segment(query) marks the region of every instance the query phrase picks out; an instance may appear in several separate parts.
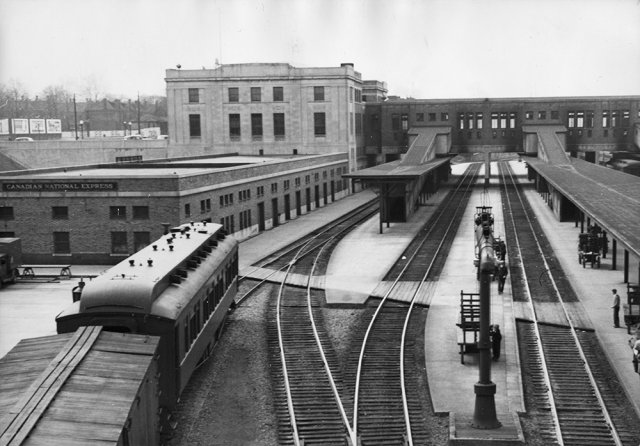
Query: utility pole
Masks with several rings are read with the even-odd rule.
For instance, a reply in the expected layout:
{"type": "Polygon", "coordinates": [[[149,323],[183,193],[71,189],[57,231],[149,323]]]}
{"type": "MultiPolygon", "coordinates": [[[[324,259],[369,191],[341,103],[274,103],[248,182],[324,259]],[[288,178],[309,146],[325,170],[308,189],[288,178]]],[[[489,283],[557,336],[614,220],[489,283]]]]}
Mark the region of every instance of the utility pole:
{"type": "Polygon", "coordinates": [[[77,113],[76,102],[76,98],[75,93],[73,97],[74,111],[74,123],[75,139],[78,140],[77,121],[77,113]]]}
{"type": "Polygon", "coordinates": [[[138,134],[141,135],[141,131],[140,114],[140,98],[139,93],[138,91],[137,102],[137,114],[138,130],[138,134]]]}

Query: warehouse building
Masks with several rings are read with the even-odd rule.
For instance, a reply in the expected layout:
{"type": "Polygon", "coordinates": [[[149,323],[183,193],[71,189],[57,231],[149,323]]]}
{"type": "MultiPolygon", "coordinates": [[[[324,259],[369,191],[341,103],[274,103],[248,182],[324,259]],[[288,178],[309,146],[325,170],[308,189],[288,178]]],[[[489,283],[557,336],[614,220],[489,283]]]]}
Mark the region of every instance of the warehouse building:
{"type": "Polygon", "coordinates": [[[165,227],[193,221],[213,221],[221,224],[238,239],[243,239],[335,201],[349,193],[347,180],[341,177],[348,172],[348,160],[345,152],[323,155],[264,157],[245,157],[236,155],[183,158],[164,161],[106,164],[69,168],[39,169],[0,173],[0,237],[18,237],[22,239],[23,259],[25,263],[114,264],[145,246],[162,234],[165,227]]]}

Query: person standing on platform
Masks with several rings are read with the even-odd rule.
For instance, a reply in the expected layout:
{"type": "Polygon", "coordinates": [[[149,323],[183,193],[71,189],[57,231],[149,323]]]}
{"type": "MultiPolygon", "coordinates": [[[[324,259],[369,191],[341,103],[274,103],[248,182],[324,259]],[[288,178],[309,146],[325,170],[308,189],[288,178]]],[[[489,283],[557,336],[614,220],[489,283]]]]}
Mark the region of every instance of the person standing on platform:
{"type": "Polygon", "coordinates": [[[502,336],[500,330],[499,325],[495,324],[490,327],[490,332],[492,351],[493,360],[497,361],[499,359],[500,355],[502,336]]]}
{"type": "Polygon", "coordinates": [[[613,304],[611,307],[613,310],[613,316],[614,328],[620,328],[619,321],[620,297],[617,293],[617,289],[612,289],[613,299],[613,304]]]}

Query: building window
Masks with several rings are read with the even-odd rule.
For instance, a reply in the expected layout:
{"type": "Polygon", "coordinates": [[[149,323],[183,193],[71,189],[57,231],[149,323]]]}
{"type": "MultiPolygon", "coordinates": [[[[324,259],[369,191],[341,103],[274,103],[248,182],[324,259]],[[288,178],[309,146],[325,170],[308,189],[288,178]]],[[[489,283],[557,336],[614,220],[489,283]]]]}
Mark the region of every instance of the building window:
{"type": "Polygon", "coordinates": [[[492,129],[496,129],[499,128],[499,122],[498,120],[499,116],[497,112],[492,112],[491,115],[491,127],[492,129]]]}
{"type": "Polygon", "coordinates": [[[110,206],[110,219],[126,219],[126,207],[124,206],[110,206]]]}
{"type": "Polygon", "coordinates": [[[424,113],[417,113],[416,116],[416,122],[424,122],[424,113]]]}
{"type": "Polygon", "coordinates": [[[296,187],[300,187],[301,185],[301,178],[299,177],[295,177],[294,182],[294,183],[296,187]]]}
{"type": "Polygon", "coordinates": [[[231,140],[240,140],[241,133],[240,118],[240,114],[229,114],[229,134],[231,140]]]}
{"type": "Polygon", "coordinates": [[[263,197],[264,195],[264,186],[258,186],[256,189],[256,193],[257,197],[263,197]]]}
{"type": "Polygon", "coordinates": [[[530,120],[534,118],[534,112],[532,111],[526,111],[525,114],[525,118],[526,120],[530,120]]]}
{"type": "Polygon", "coordinates": [[[127,232],[111,232],[111,254],[128,254],[127,237],[127,232]]]}
{"type": "Polygon", "coordinates": [[[575,126],[575,112],[571,111],[569,111],[567,116],[567,127],[570,128],[574,128],[575,126]]]}
{"type": "Polygon", "coordinates": [[[149,207],[147,206],[133,206],[133,219],[144,220],[150,219],[149,218],[149,207]]]}
{"type": "Polygon", "coordinates": [[[199,103],[199,89],[197,88],[189,88],[188,91],[188,97],[189,103],[199,103]]]}
{"type": "Polygon", "coordinates": [[[630,112],[629,110],[626,110],[622,111],[622,121],[621,123],[623,128],[625,128],[629,127],[630,123],[630,112]]]}
{"type": "Polygon", "coordinates": [[[321,112],[319,113],[314,113],[314,135],[317,136],[326,136],[325,112],[321,112]]]}
{"type": "Polygon", "coordinates": [[[211,201],[210,199],[206,199],[204,200],[200,200],[200,212],[203,213],[210,212],[211,210],[211,201]]]}
{"type": "Polygon", "coordinates": [[[0,207],[0,220],[12,220],[15,218],[14,215],[14,211],[13,207],[1,206],[0,207]]]}
{"type": "Polygon", "coordinates": [[[400,128],[400,124],[399,115],[397,114],[392,114],[391,118],[392,120],[391,125],[392,123],[392,130],[394,131],[398,131],[400,128]]]}
{"type": "Polygon", "coordinates": [[[189,134],[191,138],[200,138],[201,136],[200,114],[189,114],[189,134]]]}
{"type": "Polygon", "coordinates": [[[283,95],[283,87],[273,87],[273,101],[276,102],[280,102],[284,100],[283,95]]]}
{"type": "Polygon", "coordinates": [[[69,216],[68,215],[68,207],[66,206],[53,206],[52,209],[52,219],[57,220],[68,220],[69,216]]]}
{"type": "Polygon", "coordinates": [[[277,138],[283,138],[285,135],[285,117],[284,113],[273,113],[273,126],[274,136],[277,138]]]}
{"type": "Polygon", "coordinates": [[[314,87],[314,101],[324,101],[325,99],[325,94],[324,87],[322,86],[318,86],[314,87]]]}
{"type": "Polygon", "coordinates": [[[545,120],[546,118],[546,111],[539,111],[538,114],[538,119],[541,120],[545,120]]]}
{"type": "Polygon", "coordinates": [[[576,112],[576,127],[579,128],[584,128],[584,112],[582,111],[578,111],[580,112],[576,112]]]}
{"type": "Polygon", "coordinates": [[[135,232],[133,233],[134,239],[134,251],[137,252],[139,251],[150,244],[150,232],[135,232]]]}
{"type": "Polygon", "coordinates": [[[239,89],[236,87],[231,87],[229,88],[228,89],[228,98],[229,102],[239,102],[239,89]]]}
{"type": "Polygon", "coordinates": [[[448,112],[442,112],[441,115],[441,121],[447,121],[449,120],[449,116],[448,112]]]}
{"type": "Polygon", "coordinates": [[[402,114],[401,117],[401,122],[403,132],[408,130],[408,115],[406,114],[402,114]]]}
{"type": "Polygon", "coordinates": [[[189,203],[187,203],[184,205],[184,209],[185,217],[190,217],[191,213],[191,207],[189,203]]]}
{"type": "Polygon", "coordinates": [[[609,112],[608,110],[604,110],[602,113],[602,127],[604,128],[608,128],[609,126],[609,112]]]}
{"type": "Polygon", "coordinates": [[[70,232],[53,232],[53,254],[71,254],[70,245],[70,232]]]}
{"type": "MultiPolygon", "coordinates": [[[[508,128],[507,125],[507,113],[505,112],[501,112],[500,115],[500,126],[499,128],[503,129],[508,128]]],[[[504,137],[504,133],[503,131],[503,135],[504,137]]]]}
{"type": "Polygon", "coordinates": [[[593,128],[595,123],[594,111],[591,110],[586,112],[586,128],[593,128]]]}
{"type": "Polygon", "coordinates": [[[476,125],[476,129],[480,130],[483,129],[483,113],[480,112],[475,114],[476,125]]]}
{"type": "Polygon", "coordinates": [[[263,134],[262,121],[262,114],[256,113],[252,114],[251,115],[251,127],[252,137],[255,138],[261,139],[263,134]]]}
{"type": "Polygon", "coordinates": [[[278,189],[278,184],[276,183],[271,183],[271,193],[277,193],[278,189]]]}
{"type": "Polygon", "coordinates": [[[261,100],[261,87],[251,87],[250,91],[251,93],[251,101],[254,102],[260,102],[261,100]]]}
{"type": "Polygon", "coordinates": [[[290,180],[284,180],[283,183],[283,187],[285,191],[290,189],[290,180]]]}
{"type": "Polygon", "coordinates": [[[554,120],[558,120],[559,118],[559,111],[555,110],[552,110],[551,113],[551,119],[554,120]]]}
{"type": "Polygon", "coordinates": [[[317,182],[319,181],[320,177],[319,173],[317,172],[315,173],[314,174],[314,181],[317,182]]]}
{"type": "Polygon", "coordinates": [[[619,111],[612,111],[611,114],[611,127],[615,127],[613,128],[619,127],[620,122],[619,119],[619,111]]]}
{"type": "Polygon", "coordinates": [[[310,175],[306,175],[305,178],[305,184],[310,184],[310,175]]]}
{"type": "Polygon", "coordinates": [[[516,126],[517,113],[515,112],[510,112],[509,115],[509,123],[508,128],[514,129],[516,126]]]}

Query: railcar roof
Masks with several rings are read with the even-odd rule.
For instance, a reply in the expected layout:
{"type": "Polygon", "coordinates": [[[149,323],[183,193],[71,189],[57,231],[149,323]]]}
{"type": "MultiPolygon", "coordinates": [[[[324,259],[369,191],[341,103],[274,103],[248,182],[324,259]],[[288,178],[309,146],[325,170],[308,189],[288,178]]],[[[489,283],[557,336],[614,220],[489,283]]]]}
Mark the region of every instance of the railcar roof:
{"type": "Polygon", "coordinates": [[[156,298],[167,288],[169,281],[169,275],[182,263],[191,258],[201,245],[223,228],[220,224],[198,222],[181,226],[191,229],[184,233],[171,233],[163,236],[158,240],[129,257],[113,267],[100,276],[87,283],[82,292],[81,303],[81,311],[96,310],[102,306],[106,312],[108,307],[113,308],[122,307],[131,308],[141,312],[149,313],[156,298]]]}

